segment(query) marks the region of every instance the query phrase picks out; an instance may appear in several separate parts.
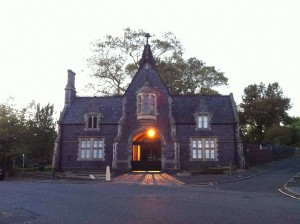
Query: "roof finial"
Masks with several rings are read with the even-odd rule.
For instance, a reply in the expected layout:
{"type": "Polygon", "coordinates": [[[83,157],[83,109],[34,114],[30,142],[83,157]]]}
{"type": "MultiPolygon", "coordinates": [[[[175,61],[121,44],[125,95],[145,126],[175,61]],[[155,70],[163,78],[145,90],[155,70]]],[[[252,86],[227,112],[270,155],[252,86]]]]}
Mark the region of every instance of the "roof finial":
{"type": "Polygon", "coordinates": [[[148,64],[149,64],[154,67],[155,67],[155,61],[151,51],[150,45],[148,44],[149,40],[149,36],[150,37],[152,36],[148,33],[145,33],[146,41],[147,41],[145,45],[144,46],[144,50],[142,56],[142,57],[139,61],[139,68],[143,68],[143,65],[148,64]]]}
{"type": "Polygon", "coordinates": [[[145,34],[145,35],[147,43],[148,46],[148,39],[152,36],[148,33],[145,34]]]}

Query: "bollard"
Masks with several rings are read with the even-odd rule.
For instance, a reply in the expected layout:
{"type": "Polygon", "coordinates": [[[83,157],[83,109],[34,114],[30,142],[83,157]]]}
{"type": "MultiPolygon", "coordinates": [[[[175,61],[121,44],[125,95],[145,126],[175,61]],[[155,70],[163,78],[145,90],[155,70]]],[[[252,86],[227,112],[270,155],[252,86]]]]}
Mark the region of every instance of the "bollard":
{"type": "Polygon", "coordinates": [[[110,167],[108,165],[106,168],[106,181],[111,181],[110,167]]]}

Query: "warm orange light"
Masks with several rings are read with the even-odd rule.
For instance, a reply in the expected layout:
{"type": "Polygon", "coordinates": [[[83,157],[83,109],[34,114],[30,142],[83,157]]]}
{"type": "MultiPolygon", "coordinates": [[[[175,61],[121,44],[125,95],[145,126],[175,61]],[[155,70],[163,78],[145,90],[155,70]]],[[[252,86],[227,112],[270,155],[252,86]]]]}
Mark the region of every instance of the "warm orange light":
{"type": "Polygon", "coordinates": [[[139,144],[138,146],[138,150],[137,161],[141,161],[141,157],[140,159],[141,153],[141,148],[139,144]]]}
{"type": "Polygon", "coordinates": [[[132,152],[132,160],[135,161],[139,161],[141,160],[140,156],[141,158],[141,149],[140,145],[133,145],[132,152]]]}
{"type": "Polygon", "coordinates": [[[150,138],[153,138],[155,135],[155,131],[153,129],[149,129],[147,133],[150,138]]]}

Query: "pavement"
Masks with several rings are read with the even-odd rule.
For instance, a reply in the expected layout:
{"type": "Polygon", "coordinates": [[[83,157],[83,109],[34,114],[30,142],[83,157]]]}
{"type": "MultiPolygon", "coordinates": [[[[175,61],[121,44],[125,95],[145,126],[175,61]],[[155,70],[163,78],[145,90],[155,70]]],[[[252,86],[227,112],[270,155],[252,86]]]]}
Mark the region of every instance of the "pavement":
{"type": "MultiPolygon", "coordinates": [[[[262,174],[266,171],[259,169],[241,169],[234,172],[230,175],[231,174],[209,174],[189,176],[176,176],[177,179],[187,185],[202,186],[210,186],[225,183],[240,181],[251,178],[262,174]]],[[[284,188],[280,189],[279,191],[291,197],[300,199],[300,173],[298,173],[298,174],[284,184],[284,188]]]]}
{"type": "Polygon", "coordinates": [[[203,174],[195,175],[187,173],[180,173],[176,175],[176,178],[187,185],[193,185],[206,186],[224,183],[239,181],[251,178],[261,174],[265,172],[265,171],[258,170],[252,169],[241,169],[236,171],[231,174],[230,173],[216,174],[203,174]]]}
{"type": "MultiPolygon", "coordinates": [[[[132,183],[148,185],[177,185],[200,186],[208,186],[225,183],[232,182],[240,181],[251,178],[262,174],[266,171],[261,168],[253,168],[249,169],[239,169],[232,173],[216,174],[206,174],[192,175],[186,172],[184,173],[173,174],[157,173],[152,173],[148,172],[144,173],[135,173],[119,174],[112,173],[111,182],[118,183],[132,183]]],[[[300,198],[300,173],[299,173],[284,184],[283,193],[289,195],[293,197],[300,198]]],[[[75,180],[83,179],[81,180],[93,180],[86,177],[76,177],[71,177],[75,180]]],[[[95,179],[97,181],[101,181],[105,182],[105,175],[102,174],[102,178],[100,176],[95,179]]]]}
{"type": "Polygon", "coordinates": [[[290,193],[294,196],[299,197],[300,197],[300,172],[296,175],[284,185],[284,188],[290,193]]]}

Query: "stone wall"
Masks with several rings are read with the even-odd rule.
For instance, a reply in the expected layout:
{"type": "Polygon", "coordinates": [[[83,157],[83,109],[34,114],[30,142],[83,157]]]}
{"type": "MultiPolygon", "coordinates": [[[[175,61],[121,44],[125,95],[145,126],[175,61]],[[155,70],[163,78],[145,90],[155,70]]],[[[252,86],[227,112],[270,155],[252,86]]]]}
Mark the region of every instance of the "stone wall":
{"type": "Polygon", "coordinates": [[[116,135],[117,131],[117,125],[100,125],[100,130],[92,133],[88,131],[84,131],[84,125],[63,125],[61,129],[62,133],[62,139],[60,143],[61,147],[60,146],[61,152],[60,150],[61,160],[61,170],[74,169],[105,169],[106,165],[112,166],[113,148],[113,140],[116,135]],[[105,161],[78,161],[79,137],[97,137],[104,138],[104,145],[105,161]]]}
{"type": "Polygon", "coordinates": [[[211,130],[207,131],[199,131],[195,130],[195,125],[193,124],[191,125],[177,125],[177,134],[179,137],[180,151],[180,155],[181,169],[199,169],[205,162],[205,165],[212,167],[224,166],[228,166],[230,163],[234,164],[238,164],[235,145],[234,132],[234,124],[221,124],[223,125],[215,124],[211,124],[211,130]],[[213,137],[217,138],[217,161],[190,161],[191,156],[190,153],[190,138],[193,137],[202,138],[209,137],[213,137]]]}

